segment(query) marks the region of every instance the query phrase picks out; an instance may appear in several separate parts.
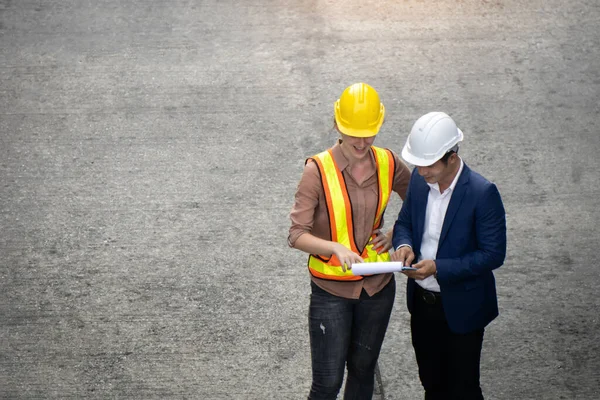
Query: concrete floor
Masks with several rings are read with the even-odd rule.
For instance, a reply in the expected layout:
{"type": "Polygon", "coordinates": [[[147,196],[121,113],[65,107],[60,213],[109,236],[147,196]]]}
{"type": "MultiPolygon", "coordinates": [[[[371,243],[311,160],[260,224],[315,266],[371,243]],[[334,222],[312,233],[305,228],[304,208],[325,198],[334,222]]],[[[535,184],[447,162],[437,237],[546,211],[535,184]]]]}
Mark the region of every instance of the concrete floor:
{"type": "MultiPolygon", "coordinates": [[[[376,143],[399,152],[414,120],[428,111],[441,110],[453,116],[467,137],[460,152],[466,162],[498,185],[507,208],[509,248],[506,264],[496,273],[501,314],[487,329],[482,358],[482,385],[487,399],[600,399],[600,341],[598,244],[600,160],[600,6],[597,0],[481,0],[399,1],[255,0],[251,1],[133,0],[0,0],[0,399],[130,398],[135,399],[306,399],[310,382],[307,312],[309,283],[304,254],[287,247],[288,215],[305,158],[332,145],[336,137],[331,133],[332,105],[345,86],[364,80],[378,89],[389,114],[376,143]]],[[[389,400],[423,398],[410,341],[403,275],[398,277],[398,296],[380,361],[382,387],[376,397],[389,400]]],[[[395,198],[388,210],[386,227],[391,227],[401,203],[395,198]]]]}

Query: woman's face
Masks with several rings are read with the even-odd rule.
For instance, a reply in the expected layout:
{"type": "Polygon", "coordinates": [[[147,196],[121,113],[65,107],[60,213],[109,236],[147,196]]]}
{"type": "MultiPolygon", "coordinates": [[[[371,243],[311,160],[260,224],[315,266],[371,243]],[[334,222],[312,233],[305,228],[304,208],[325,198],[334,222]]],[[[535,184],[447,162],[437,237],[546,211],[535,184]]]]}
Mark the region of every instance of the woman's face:
{"type": "Polygon", "coordinates": [[[367,137],[358,137],[348,136],[340,132],[342,140],[341,147],[347,157],[350,157],[356,160],[360,160],[369,154],[369,150],[375,139],[375,136],[367,137]]]}

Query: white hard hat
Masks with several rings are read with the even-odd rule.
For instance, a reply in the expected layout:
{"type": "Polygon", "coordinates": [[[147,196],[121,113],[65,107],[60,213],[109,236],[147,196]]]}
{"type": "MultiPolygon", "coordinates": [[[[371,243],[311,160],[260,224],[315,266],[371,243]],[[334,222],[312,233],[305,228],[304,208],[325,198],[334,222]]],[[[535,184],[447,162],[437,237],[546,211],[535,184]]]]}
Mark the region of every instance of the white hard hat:
{"type": "Polygon", "coordinates": [[[424,115],[417,120],[413,126],[402,151],[402,156],[404,160],[413,165],[418,166],[430,166],[440,159],[459,142],[463,140],[463,133],[456,125],[452,118],[442,112],[431,112],[424,115]]]}

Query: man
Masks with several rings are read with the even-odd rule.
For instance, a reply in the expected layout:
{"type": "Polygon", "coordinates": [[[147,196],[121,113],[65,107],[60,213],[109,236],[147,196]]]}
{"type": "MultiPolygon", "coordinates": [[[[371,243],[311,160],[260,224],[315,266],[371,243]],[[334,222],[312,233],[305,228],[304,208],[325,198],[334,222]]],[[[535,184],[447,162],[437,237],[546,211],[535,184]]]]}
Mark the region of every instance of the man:
{"type": "Polygon", "coordinates": [[[485,327],[498,315],[495,279],[492,271],[503,264],[506,252],[506,227],[504,206],[496,186],[469,168],[458,155],[458,143],[463,140],[463,133],[449,116],[441,112],[431,112],[419,118],[412,128],[402,152],[403,159],[414,166],[406,198],[394,227],[392,243],[396,250],[390,258],[413,266],[416,270],[402,272],[409,278],[407,284],[407,303],[411,316],[411,336],[426,400],[445,399],[483,399],[480,383],[480,358],[485,327]]]}

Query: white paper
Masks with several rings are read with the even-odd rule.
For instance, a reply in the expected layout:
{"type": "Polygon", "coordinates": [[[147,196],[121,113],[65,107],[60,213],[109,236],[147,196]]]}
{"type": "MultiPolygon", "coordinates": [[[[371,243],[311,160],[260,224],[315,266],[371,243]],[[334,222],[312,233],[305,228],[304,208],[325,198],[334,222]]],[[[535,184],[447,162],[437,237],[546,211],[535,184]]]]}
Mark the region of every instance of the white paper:
{"type": "Polygon", "coordinates": [[[391,261],[389,262],[380,262],[360,263],[356,263],[352,264],[352,272],[354,276],[362,275],[377,274],[384,273],[397,272],[401,271],[403,266],[403,262],[397,262],[391,261]]]}

